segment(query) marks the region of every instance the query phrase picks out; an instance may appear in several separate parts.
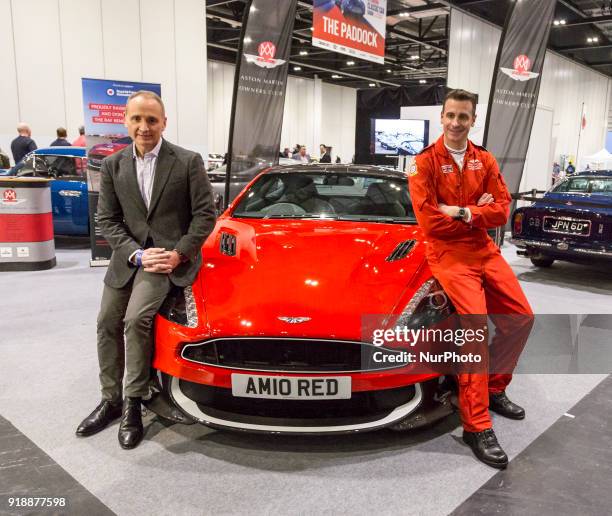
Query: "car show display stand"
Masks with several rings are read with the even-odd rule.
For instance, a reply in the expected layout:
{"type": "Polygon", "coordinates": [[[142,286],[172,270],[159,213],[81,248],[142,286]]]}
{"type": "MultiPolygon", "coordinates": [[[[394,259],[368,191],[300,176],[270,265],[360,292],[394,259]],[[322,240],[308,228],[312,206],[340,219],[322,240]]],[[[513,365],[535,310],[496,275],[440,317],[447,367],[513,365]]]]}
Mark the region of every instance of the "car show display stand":
{"type": "Polygon", "coordinates": [[[0,271],[20,271],[43,270],[53,268],[56,264],[50,183],[49,179],[35,178],[12,178],[0,178],[0,271]]]}

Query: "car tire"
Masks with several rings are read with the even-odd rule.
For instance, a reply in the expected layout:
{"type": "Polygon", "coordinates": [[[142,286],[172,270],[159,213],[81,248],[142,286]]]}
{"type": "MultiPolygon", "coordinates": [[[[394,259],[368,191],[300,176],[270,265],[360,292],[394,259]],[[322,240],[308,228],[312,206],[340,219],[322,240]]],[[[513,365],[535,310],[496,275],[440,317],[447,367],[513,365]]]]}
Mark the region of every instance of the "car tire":
{"type": "Polygon", "coordinates": [[[546,268],[551,267],[555,260],[553,258],[543,257],[532,257],[530,259],[533,265],[540,267],[546,268]]]}

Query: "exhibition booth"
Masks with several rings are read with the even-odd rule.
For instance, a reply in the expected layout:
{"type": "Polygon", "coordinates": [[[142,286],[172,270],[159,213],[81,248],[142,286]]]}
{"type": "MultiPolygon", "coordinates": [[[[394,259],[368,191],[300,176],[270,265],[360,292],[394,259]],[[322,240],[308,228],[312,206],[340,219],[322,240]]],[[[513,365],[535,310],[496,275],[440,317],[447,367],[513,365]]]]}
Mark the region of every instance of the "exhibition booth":
{"type": "MultiPolygon", "coordinates": [[[[397,513],[401,514],[608,513],[612,475],[604,465],[612,420],[607,405],[612,394],[612,154],[604,149],[611,106],[611,75],[559,51],[556,20],[570,9],[553,0],[524,0],[490,13],[478,2],[291,0],[208,1],[64,0],[53,2],[0,0],[0,18],[11,22],[0,42],[8,80],[1,83],[0,149],[11,149],[16,126],[27,126],[38,147],[0,171],[0,279],[5,297],[0,342],[0,508],[8,513],[141,514],[397,513]],[[65,125],[70,134],[81,125],[86,144],[47,146],[65,125]]],[[[598,23],[568,18],[567,28],[598,23]]]]}

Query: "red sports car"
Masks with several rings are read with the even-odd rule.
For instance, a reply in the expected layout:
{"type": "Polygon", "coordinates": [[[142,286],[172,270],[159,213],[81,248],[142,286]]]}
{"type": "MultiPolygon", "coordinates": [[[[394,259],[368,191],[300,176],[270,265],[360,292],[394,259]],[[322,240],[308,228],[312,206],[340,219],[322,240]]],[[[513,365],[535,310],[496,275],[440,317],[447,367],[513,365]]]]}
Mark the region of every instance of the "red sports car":
{"type": "Polygon", "coordinates": [[[301,434],[357,432],[381,428],[410,429],[432,422],[452,412],[448,387],[439,373],[415,373],[408,364],[378,363],[374,354],[386,348],[374,344],[367,329],[369,317],[383,317],[391,326],[409,317],[421,324],[436,323],[454,311],[426,264],[422,234],[413,216],[405,173],[380,167],[335,165],[294,165],[269,168],[251,182],[224,213],[203,247],[203,266],[192,287],[173,290],[156,318],[154,367],[158,372],[160,394],[149,403],[150,408],[165,418],[186,423],[199,422],[213,427],[245,431],[301,434]]]}
{"type": "Polygon", "coordinates": [[[88,161],[89,167],[95,170],[99,170],[103,159],[123,149],[132,143],[132,137],[126,136],[107,143],[103,143],[92,146],[88,153],[88,161]]]}

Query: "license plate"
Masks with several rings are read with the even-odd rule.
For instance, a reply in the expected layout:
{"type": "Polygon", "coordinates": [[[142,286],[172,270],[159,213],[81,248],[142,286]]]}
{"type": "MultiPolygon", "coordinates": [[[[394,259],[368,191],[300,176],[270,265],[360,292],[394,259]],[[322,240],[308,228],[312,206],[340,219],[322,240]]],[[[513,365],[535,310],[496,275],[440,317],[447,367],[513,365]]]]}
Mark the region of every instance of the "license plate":
{"type": "Polygon", "coordinates": [[[544,217],[544,223],[543,228],[545,232],[568,234],[575,235],[588,236],[590,233],[591,225],[591,221],[575,219],[565,219],[550,217],[544,217]]]}
{"type": "Polygon", "coordinates": [[[233,396],[242,397],[277,399],[291,399],[295,400],[308,399],[351,399],[351,378],[347,376],[337,377],[300,377],[268,376],[237,374],[231,374],[232,392],[233,396]]]}

